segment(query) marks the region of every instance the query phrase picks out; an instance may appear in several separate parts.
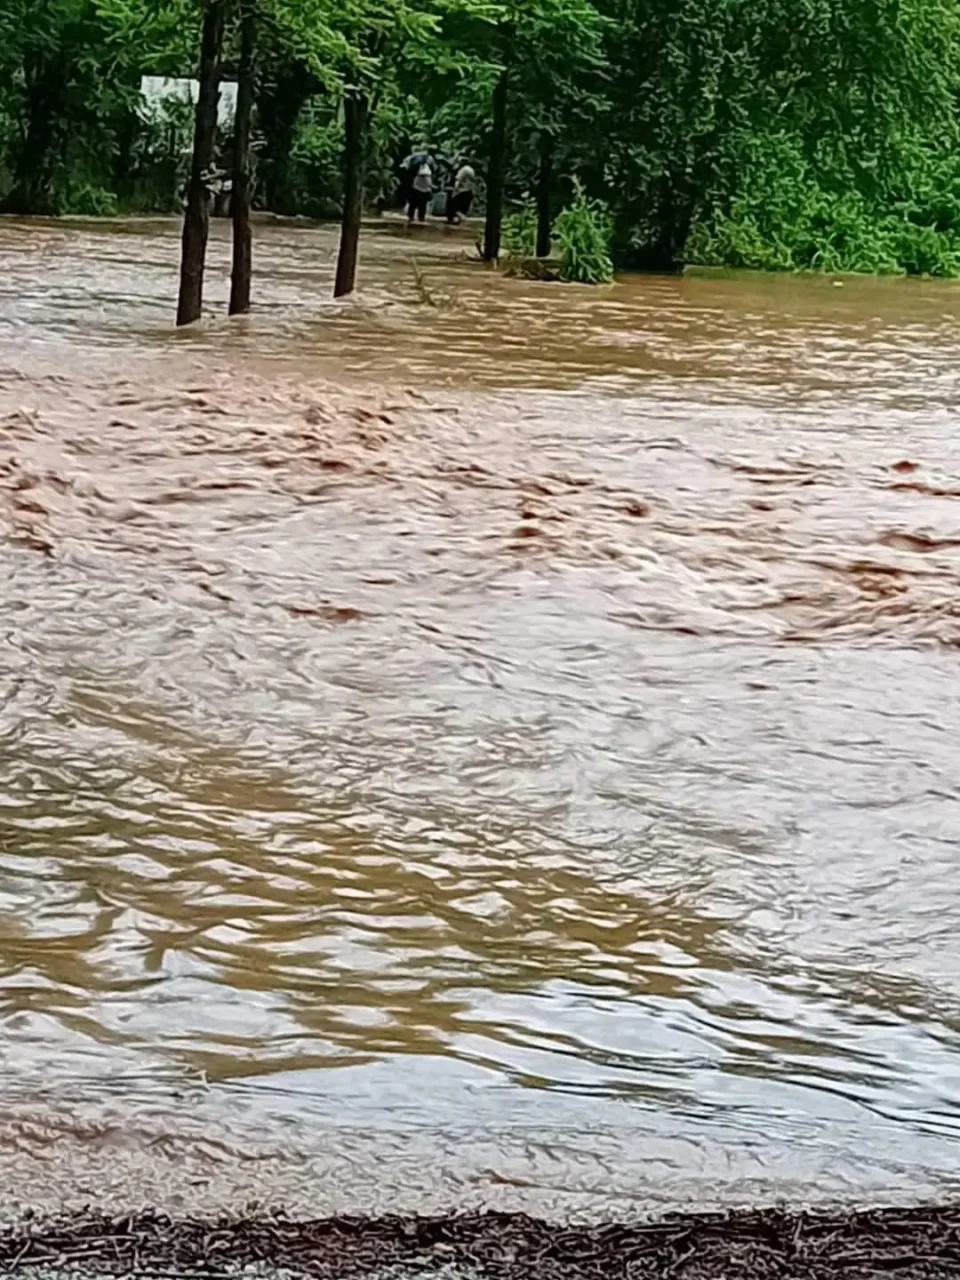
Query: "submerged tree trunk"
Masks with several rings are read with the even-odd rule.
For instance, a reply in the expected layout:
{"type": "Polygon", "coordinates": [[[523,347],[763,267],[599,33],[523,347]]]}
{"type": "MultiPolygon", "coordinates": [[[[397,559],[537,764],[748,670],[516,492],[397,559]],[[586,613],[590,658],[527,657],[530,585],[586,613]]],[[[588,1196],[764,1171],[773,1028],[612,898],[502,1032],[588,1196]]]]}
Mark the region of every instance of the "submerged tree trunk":
{"type": "Polygon", "coordinates": [[[369,103],[363,94],[350,94],[344,100],[345,147],[344,152],[344,191],[341,233],[334,291],[335,298],[350,294],[355,289],[362,208],[363,171],[369,103]]]}
{"type": "Polygon", "coordinates": [[[493,96],[493,118],[487,181],[487,202],[483,254],[484,261],[495,261],[499,258],[501,245],[506,157],[506,140],[508,77],[505,68],[496,85],[493,96]]]}
{"type": "Polygon", "coordinates": [[[181,269],[177,321],[178,326],[189,324],[201,317],[206,245],[209,231],[210,209],[209,175],[214,160],[219,98],[220,60],[225,18],[226,0],[205,0],[202,34],[199,92],[196,107],[192,161],[182,239],[181,269]]]}
{"type": "Polygon", "coordinates": [[[241,25],[241,47],[234,129],[231,207],[233,235],[233,258],[229,314],[243,314],[250,310],[252,264],[252,237],[250,221],[251,199],[250,130],[255,86],[255,54],[256,22],[253,12],[248,8],[243,15],[241,25]]]}
{"type": "Polygon", "coordinates": [[[545,258],[550,256],[552,241],[552,225],[551,194],[553,175],[553,136],[545,130],[540,133],[539,144],[539,165],[536,196],[537,214],[536,257],[545,258]]]}

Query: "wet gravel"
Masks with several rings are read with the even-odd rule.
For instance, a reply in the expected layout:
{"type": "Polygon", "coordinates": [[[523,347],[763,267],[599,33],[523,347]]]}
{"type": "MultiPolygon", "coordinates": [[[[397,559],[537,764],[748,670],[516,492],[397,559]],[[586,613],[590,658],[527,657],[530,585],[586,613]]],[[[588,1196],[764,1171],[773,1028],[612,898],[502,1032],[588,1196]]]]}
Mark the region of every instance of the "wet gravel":
{"type": "Polygon", "coordinates": [[[154,1212],[114,1219],[93,1212],[61,1219],[24,1218],[0,1232],[0,1264],[6,1272],[49,1280],[91,1280],[95,1277],[135,1275],[156,1280],[247,1278],[254,1280],[357,1277],[376,1280],[626,1280],[671,1278],[706,1280],[743,1276],[774,1280],[852,1280],[880,1276],[920,1278],[960,1276],[960,1205],[833,1212],[775,1209],[719,1214],[671,1214],[656,1220],[568,1228],[522,1215],[481,1214],[440,1217],[336,1218],[297,1222],[280,1213],[217,1220],[175,1219],[154,1212]]]}

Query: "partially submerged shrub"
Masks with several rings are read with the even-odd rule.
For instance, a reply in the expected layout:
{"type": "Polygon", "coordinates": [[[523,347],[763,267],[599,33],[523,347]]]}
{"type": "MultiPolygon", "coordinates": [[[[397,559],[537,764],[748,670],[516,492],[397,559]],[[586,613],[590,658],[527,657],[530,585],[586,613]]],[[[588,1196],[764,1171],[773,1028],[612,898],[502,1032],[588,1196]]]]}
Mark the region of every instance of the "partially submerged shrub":
{"type": "Polygon", "coordinates": [[[503,224],[503,246],[507,254],[512,258],[525,258],[534,257],[536,250],[537,224],[536,205],[527,199],[520,207],[506,217],[503,224]]]}
{"type": "Polygon", "coordinates": [[[62,203],[62,212],[76,215],[94,217],[114,217],[118,210],[118,202],[115,193],[103,187],[88,182],[69,189],[62,203]]]}
{"type": "Polygon", "coordinates": [[[612,223],[606,207],[599,202],[588,198],[580,183],[576,181],[573,201],[557,217],[554,227],[554,234],[560,250],[560,276],[564,281],[597,284],[609,283],[615,277],[611,255],[612,223]]]}

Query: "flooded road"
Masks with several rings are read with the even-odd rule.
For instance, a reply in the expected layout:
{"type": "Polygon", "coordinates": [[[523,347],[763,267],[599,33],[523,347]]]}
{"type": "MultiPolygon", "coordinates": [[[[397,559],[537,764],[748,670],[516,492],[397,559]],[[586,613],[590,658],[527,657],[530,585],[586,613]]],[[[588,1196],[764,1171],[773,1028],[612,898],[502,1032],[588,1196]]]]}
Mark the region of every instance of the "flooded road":
{"type": "Polygon", "coordinates": [[[329,230],[273,225],[258,230],[255,317],[226,322],[228,245],[217,226],[202,329],[171,331],[179,229],[169,222],[106,226],[0,222],[0,708],[0,1191],[33,1198],[111,1194],[194,1206],[250,1193],[316,1209],[514,1205],[562,1214],[622,1212],[664,1202],[940,1194],[960,1190],[960,787],[958,783],[960,584],[960,291],[947,283],[638,277],[601,291],[506,280],[469,261],[470,237],[381,225],[366,237],[362,292],[348,304],[329,302],[335,238],[329,230]]]}

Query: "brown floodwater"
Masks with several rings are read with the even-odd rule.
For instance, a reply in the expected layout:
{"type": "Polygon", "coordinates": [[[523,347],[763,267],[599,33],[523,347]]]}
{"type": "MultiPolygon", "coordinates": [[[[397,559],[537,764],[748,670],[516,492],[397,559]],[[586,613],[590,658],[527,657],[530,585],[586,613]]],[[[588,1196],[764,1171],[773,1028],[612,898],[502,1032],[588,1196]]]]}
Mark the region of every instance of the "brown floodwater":
{"type": "Polygon", "coordinates": [[[601,1212],[680,1200],[902,1196],[960,1191],[960,676],[960,293],[954,284],[892,280],[633,277],[599,290],[507,280],[471,261],[471,235],[384,221],[365,236],[361,291],[346,304],[329,301],[335,234],[295,223],[258,228],[254,317],[227,322],[227,229],[215,227],[205,325],[175,333],[176,224],[0,223],[0,1160],[0,1192],[207,1204],[255,1191],[315,1209],[490,1204],[601,1212]]]}

